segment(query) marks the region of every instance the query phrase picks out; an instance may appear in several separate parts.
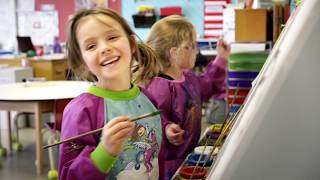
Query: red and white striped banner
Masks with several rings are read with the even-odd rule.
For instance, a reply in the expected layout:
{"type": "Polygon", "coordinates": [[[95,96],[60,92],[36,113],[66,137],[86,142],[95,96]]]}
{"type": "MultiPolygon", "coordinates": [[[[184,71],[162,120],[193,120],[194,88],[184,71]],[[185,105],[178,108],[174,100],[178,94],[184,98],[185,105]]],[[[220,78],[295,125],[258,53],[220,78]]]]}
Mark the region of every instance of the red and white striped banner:
{"type": "Polygon", "coordinates": [[[204,0],[204,38],[217,38],[223,35],[223,10],[226,6],[229,1],[230,0],[204,0]]]}

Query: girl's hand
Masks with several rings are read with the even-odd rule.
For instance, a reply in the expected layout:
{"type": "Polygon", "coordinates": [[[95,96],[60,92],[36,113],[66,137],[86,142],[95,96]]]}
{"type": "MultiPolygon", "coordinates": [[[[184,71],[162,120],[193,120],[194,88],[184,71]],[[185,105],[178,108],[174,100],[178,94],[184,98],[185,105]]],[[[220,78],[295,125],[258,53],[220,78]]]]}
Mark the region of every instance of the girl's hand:
{"type": "Polygon", "coordinates": [[[221,57],[225,59],[229,59],[228,58],[230,54],[230,45],[227,44],[223,39],[224,38],[219,38],[217,45],[217,56],[221,57]]]}
{"type": "Polygon", "coordinates": [[[103,146],[108,153],[113,156],[117,156],[122,151],[125,140],[130,136],[133,131],[135,126],[133,122],[129,121],[129,117],[127,116],[120,116],[113,119],[106,124],[103,129],[101,139],[103,146]]]}
{"type": "Polygon", "coordinates": [[[181,145],[184,141],[183,137],[184,135],[184,130],[182,129],[181,128],[178,124],[170,124],[166,126],[165,132],[166,136],[170,143],[177,146],[181,145]]]}

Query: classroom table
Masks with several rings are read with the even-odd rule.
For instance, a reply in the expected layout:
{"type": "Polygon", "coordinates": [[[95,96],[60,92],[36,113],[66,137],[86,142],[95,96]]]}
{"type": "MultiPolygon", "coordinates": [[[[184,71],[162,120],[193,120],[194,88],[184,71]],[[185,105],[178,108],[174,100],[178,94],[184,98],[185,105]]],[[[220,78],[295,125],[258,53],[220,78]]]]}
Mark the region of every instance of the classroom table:
{"type": "Polygon", "coordinates": [[[41,114],[45,112],[53,112],[54,108],[54,102],[57,100],[74,98],[86,90],[90,84],[88,82],[80,81],[42,81],[38,82],[17,83],[5,84],[0,84],[0,110],[7,111],[8,113],[9,150],[12,151],[11,134],[10,111],[14,111],[30,113],[35,113],[35,126],[36,148],[36,173],[41,174],[43,170],[43,149],[42,151],[43,144],[42,133],[41,131],[43,123],[41,118],[41,114]]]}

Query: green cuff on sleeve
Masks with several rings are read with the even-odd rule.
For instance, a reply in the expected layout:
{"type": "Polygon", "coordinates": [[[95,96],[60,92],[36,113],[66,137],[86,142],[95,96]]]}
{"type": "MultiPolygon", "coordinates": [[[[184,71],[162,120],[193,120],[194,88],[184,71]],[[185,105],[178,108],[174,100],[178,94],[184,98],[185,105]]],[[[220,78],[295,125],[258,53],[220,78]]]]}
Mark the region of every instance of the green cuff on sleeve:
{"type": "Polygon", "coordinates": [[[106,151],[103,147],[101,143],[100,142],[94,151],[90,154],[91,161],[92,160],[97,168],[102,172],[106,173],[110,170],[117,159],[118,158],[117,156],[115,157],[111,155],[107,152],[106,151]]]}

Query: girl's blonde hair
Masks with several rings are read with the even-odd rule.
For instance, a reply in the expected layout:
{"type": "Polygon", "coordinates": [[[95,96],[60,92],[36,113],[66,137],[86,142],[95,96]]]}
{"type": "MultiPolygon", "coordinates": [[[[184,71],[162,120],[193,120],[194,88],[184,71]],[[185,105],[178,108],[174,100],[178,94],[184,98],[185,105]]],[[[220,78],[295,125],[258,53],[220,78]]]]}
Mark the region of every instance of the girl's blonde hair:
{"type": "Polygon", "coordinates": [[[136,40],[136,35],[131,29],[126,20],[119,15],[115,12],[110,9],[84,9],[78,11],[72,18],[69,22],[69,26],[67,44],[67,53],[68,63],[71,70],[77,79],[90,81],[94,82],[97,81],[97,77],[89,71],[82,57],[79,45],[77,40],[76,33],[80,20],[85,17],[93,15],[105,15],[113,19],[119,23],[123,29],[127,36],[129,40],[131,49],[133,53],[132,55],[133,59],[131,62],[133,82],[138,83],[146,84],[151,78],[159,73],[160,67],[159,63],[156,59],[156,55],[152,48],[145,44],[136,40]]]}
{"type": "Polygon", "coordinates": [[[192,47],[195,47],[195,30],[193,24],[183,17],[178,15],[172,15],[164,18],[156,22],[152,27],[146,42],[149,45],[155,50],[157,54],[162,67],[164,70],[171,66],[171,64],[169,60],[170,56],[170,49],[173,47],[179,47],[182,43],[186,42],[190,42],[192,47]]]}

